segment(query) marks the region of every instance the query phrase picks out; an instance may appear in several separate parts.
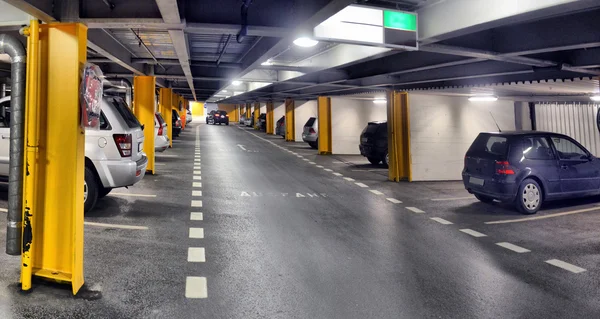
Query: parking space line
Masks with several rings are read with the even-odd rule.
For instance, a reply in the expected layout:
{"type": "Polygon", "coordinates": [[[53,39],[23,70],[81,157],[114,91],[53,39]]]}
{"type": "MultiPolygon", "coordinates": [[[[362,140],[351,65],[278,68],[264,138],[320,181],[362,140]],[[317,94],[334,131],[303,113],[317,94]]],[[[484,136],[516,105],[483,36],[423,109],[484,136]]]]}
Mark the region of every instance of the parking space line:
{"type": "Polygon", "coordinates": [[[316,165],[316,163],[311,161],[310,163],[309,161],[309,164],[316,165]]]}
{"type": "Polygon", "coordinates": [[[600,210],[600,207],[593,207],[589,208],[576,210],[558,213],[544,215],[542,216],[529,217],[516,219],[505,220],[485,222],[485,224],[498,224],[513,223],[544,219],[563,216],[587,212],[600,210]]]}
{"type": "Polygon", "coordinates": [[[309,159],[304,158],[303,161],[309,161],[309,159]]]}
{"type": "Polygon", "coordinates": [[[425,213],[424,211],[415,207],[406,207],[406,209],[411,211],[415,213],[419,213],[420,214],[425,213]]]}
{"type": "Polygon", "coordinates": [[[387,198],[385,199],[395,204],[399,204],[403,202],[394,198],[387,198]]]}
{"type": "Polygon", "coordinates": [[[353,182],[355,181],[355,179],[348,177],[344,177],[344,179],[348,181],[353,182]]]}
{"type": "Polygon", "coordinates": [[[203,196],[202,193],[202,191],[198,191],[194,190],[192,192],[192,196],[200,197],[203,196]]]}
{"type": "Polygon", "coordinates": [[[197,212],[191,212],[190,215],[190,220],[198,221],[199,220],[203,220],[203,213],[197,212]]]}
{"type": "Polygon", "coordinates": [[[519,253],[525,253],[530,252],[530,250],[507,242],[498,242],[500,243],[496,243],[496,245],[510,250],[519,253]]]}
{"type": "Polygon", "coordinates": [[[127,225],[117,224],[111,224],[92,222],[84,222],[84,225],[99,227],[110,228],[122,229],[137,230],[148,230],[148,227],[144,226],[127,225]]]}
{"type": "Polygon", "coordinates": [[[545,262],[552,265],[569,271],[573,273],[579,273],[584,272],[587,270],[585,269],[566,262],[556,259],[546,260],[545,262]]]}
{"type": "Polygon", "coordinates": [[[367,185],[363,183],[357,182],[358,183],[354,183],[358,186],[364,188],[368,188],[368,185],[367,185]]]}
{"type": "Polygon", "coordinates": [[[0,208],[0,212],[8,212],[8,209],[4,208],[0,208]]]}
{"type": "Polygon", "coordinates": [[[201,176],[195,176],[197,175],[193,176],[193,179],[196,180],[201,180],[202,179],[201,176]]]}
{"type": "Polygon", "coordinates": [[[473,230],[471,229],[460,229],[461,232],[468,234],[474,237],[485,237],[488,236],[484,234],[473,230]]]}
{"type": "Polygon", "coordinates": [[[453,224],[453,223],[449,221],[442,218],[437,217],[434,217],[430,218],[430,219],[435,221],[439,223],[444,225],[448,225],[453,224]]]}
{"type": "Polygon", "coordinates": [[[166,163],[155,163],[156,166],[166,166],[166,163]]]}
{"type": "Polygon", "coordinates": [[[333,175],[338,176],[343,176],[343,174],[336,172],[334,172],[333,175]]]}
{"type": "Polygon", "coordinates": [[[195,169],[199,170],[202,168],[199,166],[194,166],[194,170],[197,170],[195,169]]]}
{"type": "Polygon", "coordinates": [[[324,168],[324,170],[328,172],[332,172],[333,170],[328,168],[324,168]]]}
{"type": "Polygon", "coordinates": [[[202,188],[202,183],[200,182],[193,182],[193,187],[200,188],[202,188]]]}
{"type": "Polygon", "coordinates": [[[444,198],[439,198],[431,199],[431,201],[453,201],[462,200],[473,199],[477,199],[473,196],[468,196],[470,197],[462,197],[444,198]]]}
{"type": "Polygon", "coordinates": [[[203,207],[203,204],[201,200],[192,200],[191,203],[191,207],[203,207]]]}
{"type": "Polygon", "coordinates": [[[186,279],[185,297],[189,299],[200,299],[207,298],[207,282],[206,277],[199,277],[188,276],[186,279]]]}
{"type": "Polygon", "coordinates": [[[376,195],[382,195],[385,194],[377,190],[368,190],[371,192],[376,195]]]}
{"type": "Polygon", "coordinates": [[[188,256],[187,261],[190,262],[204,262],[206,261],[205,256],[205,249],[201,247],[189,247],[188,250],[188,256]]]}
{"type": "Polygon", "coordinates": [[[196,228],[193,227],[189,228],[189,238],[202,239],[204,238],[204,232],[203,228],[196,228]]]}
{"type": "Polygon", "coordinates": [[[121,193],[113,192],[108,194],[110,197],[110,195],[119,196],[138,197],[148,197],[153,198],[157,197],[157,195],[145,194],[126,193],[121,193]]]}
{"type": "Polygon", "coordinates": [[[315,166],[318,168],[324,168],[324,166],[320,165],[315,166]]]}
{"type": "Polygon", "coordinates": [[[201,175],[201,170],[196,170],[198,171],[194,171],[193,174],[196,175],[201,175]]]}

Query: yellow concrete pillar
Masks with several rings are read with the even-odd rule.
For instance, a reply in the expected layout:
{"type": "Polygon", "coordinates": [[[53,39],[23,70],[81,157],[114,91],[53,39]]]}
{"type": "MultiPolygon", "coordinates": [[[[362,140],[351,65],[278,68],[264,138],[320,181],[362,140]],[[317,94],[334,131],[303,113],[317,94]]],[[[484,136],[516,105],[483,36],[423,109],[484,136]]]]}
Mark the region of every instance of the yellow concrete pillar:
{"type": "Polygon", "coordinates": [[[164,119],[167,124],[167,135],[170,141],[170,147],[172,147],[173,136],[172,113],[172,109],[173,93],[172,89],[166,88],[160,88],[159,93],[159,100],[161,111],[161,115],[162,113],[164,119]]]}
{"type": "Polygon", "coordinates": [[[285,99],[285,126],[286,130],[285,135],[285,140],[291,142],[295,142],[295,107],[294,100],[290,99],[285,99]]]}
{"type": "Polygon", "coordinates": [[[274,134],[274,106],[272,101],[266,103],[266,133],[269,134],[274,134]]]}
{"type": "Polygon", "coordinates": [[[331,98],[323,96],[318,96],[318,150],[320,155],[328,155],[332,154],[332,144],[331,111],[331,98]]]}
{"type": "Polygon", "coordinates": [[[389,163],[389,181],[412,180],[410,160],[410,122],[408,98],[408,92],[403,92],[392,91],[388,92],[387,107],[388,147],[389,163]]]}
{"type": "Polygon", "coordinates": [[[249,118],[251,117],[251,103],[246,103],[246,108],[245,113],[246,111],[246,117],[249,118]]]}
{"type": "Polygon", "coordinates": [[[191,103],[191,109],[193,117],[203,117],[204,115],[204,103],[193,101],[191,103]]]}
{"type": "Polygon", "coordinates": [[[182,130],[184,130],[186,126],[186,120],[187,110],[185,107],[186,100],[182,96],[179,97],[180,103],[178,110],[179,114],[181,118],[182,126],[182,130]]]}
{"type": "Polygon", "coordinates": [[[156,96],[155,95],[155,76],[134,76],[134,106],[135,104],[134,113],[137,118],[144,127],[144,152],[146,153],[148,160],[147,171],[154,175],[155,171],[155,137],[154,133],[155,125],[155,114],[154,105],[156,96]]]}
{"type": "Polygon", "coordinates": [[[254,110],[253,114],[254,120],[254,128],[257,129],[258,129],[258,122],[260,111],[260,104],[259,102],[255,102],[254,105],[254,110]]]}
{"type": "Polygon", "coordinates": [[[79,91],[82,76],[81,67],[86,62],[87,28],[84,24],[49,24],[39,25],[35,19],[24,33],[29,35],[27,60],[25,134],[26,143],[23,206],[23,248],[21,262],[21,286],[24,291],[31,289],[32,275],[70,284],[74,295],[84,283],[83,265],[84,249],[83,232],[85,157],[85,132],[81,122],[79,91]]]}

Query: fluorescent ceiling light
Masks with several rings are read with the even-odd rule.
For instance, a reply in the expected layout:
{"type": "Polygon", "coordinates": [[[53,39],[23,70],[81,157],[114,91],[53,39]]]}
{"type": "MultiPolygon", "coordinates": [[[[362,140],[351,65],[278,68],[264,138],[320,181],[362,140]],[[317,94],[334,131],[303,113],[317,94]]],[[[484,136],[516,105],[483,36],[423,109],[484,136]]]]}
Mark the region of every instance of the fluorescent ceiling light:
{"type": "Polygon", "coordinates": [[[232,80],[232,84],[235,86],[239,86],[242,82],[238,80],[234,80],[233,82],[232,80]]]}
{"type": "Polygon", "coordinates": [[[385,99],[375,99],[374,98],[373,103],[378,104],[386,104],[387,102],[387,100],[385,99]]]}
{"type": "Polygon", "coordinates": [[[600,102],[600,95],[592,95],[594,96],[590,96],[590,99],[595,102],[600,102]]]}
{"type": "Polygon", "coordinates": [[[218,93],[227,93],[227,90],[223,90],[218,93]]]}
{"type": "Polygon", "coordinates": [[[498,99],[498,97],[494,95],[482,95],[478,96],[472,96],[468,98],[469,101],[478,102],[490,102],[497,101],[498,99]]]}
{"type": "Polygon", "coordinates": [[[270,59],[260,64],[263,66],[269,66],[273,65],[273,64],[270,59]]]}
{"type": "Polygon", "coordinates": [[[294,44],[301,47],[312,47],[318,44],[318,41],[305,37],[300,37],[293,41],[294,44]]]}

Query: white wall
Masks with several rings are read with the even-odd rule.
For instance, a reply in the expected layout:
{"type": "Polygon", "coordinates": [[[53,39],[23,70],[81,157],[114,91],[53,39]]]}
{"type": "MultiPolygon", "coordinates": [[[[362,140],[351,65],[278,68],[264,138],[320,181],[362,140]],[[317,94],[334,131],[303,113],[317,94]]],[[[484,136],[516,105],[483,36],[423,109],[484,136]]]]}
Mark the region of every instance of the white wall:
{"type": "Polygon", "coordinates": [[[260,103],[260,107],[259,110],[260,110],[259,114],[267,113],[266,112],[266,103],[260,103]]]}
{"type": "Polygon", "coordinates": [[[360,100],[344,98],[331,98],[332,150],[332,154],[360,154],[358,146],[361,133],[369,121],[385,121],[387,118],[386,104],[375,104],[369,100],[360,100]]]}
{"type": "Polygon", "coordinates": [[[502,130],[515,130],[514,101],[478,102],[469,102],[467,98],[417,94],[409,93],[410,117],[410,130],[412,177],[414,181],[433,180],[460,180],[464,162],[465,153],[477,135],[484,131],[498,131],[490,112],[491,112],[502,130]]]}
{"type": "Polygon", "coordinates": [[[311,101],[295,101],[295,140],[302,142],[302,133],[304,125],[310,117],[317,117],[317,103],[316,99],[311,101]]]}
{"type": "Polygon", "coordinates": [[[205,115],[209,115],[207,114],[211,112],[211,111],[219,109],[218,108],[218,104],[212,103],[206,103],[204,104],[205,110],[205,115]]]}
{"type": "Polygon", "coordinates": [[[274,102],[274,108],[273,112],[274,116],[273,127],[273,132],[275,133],[276,126],[276,122],[283,116],[285,115],[285,103],[278,104],[278,102],[274,102]]]}

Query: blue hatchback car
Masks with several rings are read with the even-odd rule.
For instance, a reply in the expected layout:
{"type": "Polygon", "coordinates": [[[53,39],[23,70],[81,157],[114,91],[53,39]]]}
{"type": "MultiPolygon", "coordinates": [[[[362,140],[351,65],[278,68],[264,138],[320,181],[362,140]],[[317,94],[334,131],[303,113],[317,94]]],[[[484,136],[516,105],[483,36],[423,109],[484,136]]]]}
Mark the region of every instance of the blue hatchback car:
{"type": "Polygon", "coordinates": [[[491,202],[495,200],[514,203],[517,209],[524,214],[533,214],[537,212],[544,201],[600,194],[600,161],[575,140],[565,135],[546,132],[526,131],[520,132],[480,133],[466,153],[462,176],[464,185],[468,192],[474,194],[481,202],[491,202]]]}

